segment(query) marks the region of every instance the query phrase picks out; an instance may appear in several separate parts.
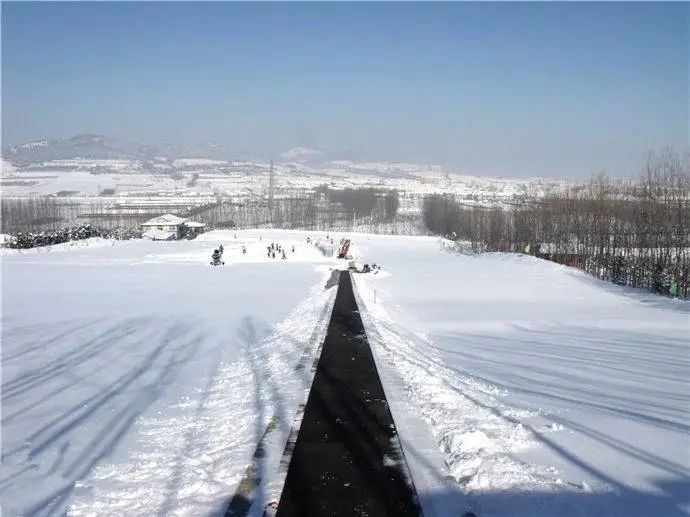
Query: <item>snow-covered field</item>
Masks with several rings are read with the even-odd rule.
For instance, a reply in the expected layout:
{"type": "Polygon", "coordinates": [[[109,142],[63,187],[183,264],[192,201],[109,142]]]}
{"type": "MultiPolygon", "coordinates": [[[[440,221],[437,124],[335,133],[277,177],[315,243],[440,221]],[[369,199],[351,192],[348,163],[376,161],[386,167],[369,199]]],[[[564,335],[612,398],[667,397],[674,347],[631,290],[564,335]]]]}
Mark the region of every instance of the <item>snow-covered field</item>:
{"type": "Polygon", "coordinates": [[[241,477],[268,422],[277,416],[280,433],[287,437],[297,406],[304,396],[304,369],[295,368],[310,358],[319,342],[335,289],[324,290],[330,261],[300,237],[283,235],[280,243],[296,250],[286,260],[266,258],[263,243],[246,235],[218,232],[201,240],[166,243],[138,241],[111,243],[101,239],[26,251],[4,250],[2,269],[2,463],[0,470],[0,497],[4,515],[56,515],[71,503],[71,514],[130,515],[208,514],[222,512],[241,477]],[[213,268],[207,261],[218,242],[224,242],[226,266],[213,268]],[[240,254],[241,243],[248,243],[248,255],[240,254]]]}
{"type": "Polygon", "coordinates": [[[380,363],[401,379],[388,395],[406,413],[416,413],[430,427],[453,475],[480,516],[555,515],[687,515],[690,511],[690,304],[644,294],[598,281],[576,270],[526,256],[505,254],[465,255],[440,251],[439,242],[424,238],[400,239],[374,236],[358,240],[356,251],[365,261],[383,264],[382,274],[355,277],[367,328],[380,363]]]}
{"type": "MultiPolygon", "coordinates": [[[[6,160],[2,160],[1,183],[6,195],[14,197],[28,197],[72,193],[79,196],[96,196],[105,189],[113,189],[118,196],[153,194],[162,189],[175,189],[188,194],[212,194],[247,197],[264,194],[269,184],[269,163],[262,161],[238,162],[189,157],[168,161],[164,158],[145,163],[140,160],[112,159],[58,159],[17,166],[6,160]]],[[[527,195],[538,197],[561,190],[568,182],[538,178],[492,178],[455,174],[446,174],[439,166],[391,162],[355,162],[347,160],[335,160],[313,165],[291,161],[277,162],[274,167],[276,195],[297,190],[312,190],[326,184],[334,188],[376,188],[393,189],[411,196],[439,193],[453,193],[468,204],[477,203],[499,205],[527,195]]],[[[319,151],[297,148],[288,152],[287,156],[315,153],[319,151]]]]}
{"type": "MultiPolygon", "coordinates": [[[[4,515],[93,515],[219,515],[250,468],[259,441],[266,448],[255,473],[261,480],[256,499],[261,502],[280,493],[282,448],[310,384],[310,369],[324,334],[335,290],[326,287],[331,268],[339,264],[304,241],[309,232],[264,231],[210,232],[196,240],[172,243],[89,241],[26,251],[2,250],[2,464],[0,468],[0,499],[4,515]],[[221,241],[225,247],[226,267],[209,267],[210,252],[221,241]],[[266,245],[280,241],[288,251],[286,260],[266,258],[266,245]]],[[[354,235],[352,250],[360,263],[381,263],[381,273],[354,276],[361,310],[408,461],[426,516],[455,515],[461,505],[473,508],[479,516],[687,515],[690,511],[690,383],[689,303],[662,299],[599,282],[575,270],[521,255],[448,253],[435,238],[354,235]]]]}

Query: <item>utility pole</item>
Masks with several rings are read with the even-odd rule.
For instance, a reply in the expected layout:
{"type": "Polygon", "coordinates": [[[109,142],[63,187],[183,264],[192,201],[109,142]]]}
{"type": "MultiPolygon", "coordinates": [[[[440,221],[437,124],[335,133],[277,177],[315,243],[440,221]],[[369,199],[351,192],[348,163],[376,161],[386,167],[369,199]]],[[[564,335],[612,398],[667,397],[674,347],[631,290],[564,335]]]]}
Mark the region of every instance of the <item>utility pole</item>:
{"type": "Polygon", "coordinates": [[[273,160],[270,160],[269,179],[269,192],[268,207],[271,212],[273,210],[274,192],[274,177],[273,160]]]}

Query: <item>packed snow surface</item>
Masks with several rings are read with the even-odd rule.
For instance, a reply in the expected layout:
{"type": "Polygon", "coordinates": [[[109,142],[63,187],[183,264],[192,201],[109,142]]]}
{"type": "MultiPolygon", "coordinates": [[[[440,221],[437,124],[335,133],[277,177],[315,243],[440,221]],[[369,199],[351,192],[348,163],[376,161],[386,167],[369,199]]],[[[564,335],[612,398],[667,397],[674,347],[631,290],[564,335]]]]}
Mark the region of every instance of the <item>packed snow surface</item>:
{"type": "Polygon", "coordinates": [[[660,298],[598,281],[577,270],[523,255],[450,253],[437,240],[422,238],[367,237],[358,239],[354,251],[363,262],[383,264],[382,273],[355,276],[368,333],[381,366],[394,371],[403,382],[388,396],[393,406],[406,397],[409,405],[404,411],[418,413],[432,431],[451,472],[479,516],[554,515],[686,515],[690,510],[690,322],[689,303],[660,298]]]}
{"type": "MultiPolygon", "coordinates": [[[[258,506],[281,493],[281,458],[288,434],[298,421],[335,295],[330,268],[344,265],[305,242],[307,235],[334,250],[323,233],[264,230],[208,233],[193,241],[167,242],[89,240],[30,250],[2,250],[2,464],[0,468],[0,500],[4,515],[222,515],[231,496],[255,474],[258,506]],[[223,242],[226,266],[210,267],[210,252],[223,242]],[[267,257],[266,245],[281,242],[287,259],[267,257]]],[[[495,254],[473,255],[462,246],[448,246],[437,239],[354,234],[351,250],[359,264],[381,264],[381,272],[353,275],[360,309],[425,516],[455,515],[466,508],[481,516],[687,515],[690,461],[688,304],[633,291],[595,280],[578,271],[522,255],[495,254]]]]}
{"type": "Polygon", "coordinates": [[[277,418],[284,443],[297,407],[304,397],[303,378],[295,367],[316,350],[321,322],[326,320],[335,289],[323,290],[330,260],[298,235],[281,234],[280,243],[288,249],[286,260],[265,256],[271,233],[236,235],[230,232],[214,232],[194,241],[168,242],[127,241],[115,243],[98,239],[32,250],[4,250],[2,269],[2,465],[0,469],[0,497],[4,515],[62,515],[68,506],[70,515],[193,515],[222,513],[247,467],[261,435],[271,419],[277,418]],[[222,242],[226,266],[210,267],[210,254],[222,242]]]}

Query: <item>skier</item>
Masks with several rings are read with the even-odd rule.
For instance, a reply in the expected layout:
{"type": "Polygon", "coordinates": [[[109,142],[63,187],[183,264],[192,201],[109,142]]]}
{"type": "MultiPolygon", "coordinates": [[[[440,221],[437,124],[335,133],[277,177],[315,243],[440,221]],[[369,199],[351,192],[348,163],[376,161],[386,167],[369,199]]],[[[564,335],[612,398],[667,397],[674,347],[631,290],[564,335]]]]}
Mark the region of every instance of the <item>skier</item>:
{"type": "Polygon", "coordinates": [[[242,253],[245,254],[247,253],[247,249],[245,245],[242,245],[242,253]]]}
{"type": "Polygon", "coordinates": [[[292,253],[295,253],[295,247],[296,246],[292,245],[292,253]]]}
{"type": "Polygon", "coordinates": [[[222,244],[220,244],[218,250],[222,256],[224,249],[222,244]]]}
{"type": "Polygon", "coordinates": [[[286,255],[284,249],[282,252],[282,259],[286,259],[286,255]]]}

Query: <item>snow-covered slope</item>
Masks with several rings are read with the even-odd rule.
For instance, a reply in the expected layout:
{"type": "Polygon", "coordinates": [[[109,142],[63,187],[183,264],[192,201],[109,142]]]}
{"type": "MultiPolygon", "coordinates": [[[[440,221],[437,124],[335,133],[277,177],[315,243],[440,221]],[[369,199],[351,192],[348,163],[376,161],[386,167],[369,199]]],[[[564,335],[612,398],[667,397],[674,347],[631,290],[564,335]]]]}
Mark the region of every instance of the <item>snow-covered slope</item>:
{"type": "MultiPolygon", "coordinates": [[[[257,499],[260,503],[280,493],[280,462],[285,440],[310,384],[309,368],[324,334],[335,289],[323,288],[336,261],[305,242],[306,235],[324,240],[325,234],[274,230],[208,233],[190,242],[94,241],[26,251],[2,250],[2,458],[0,488],[3,514],[74,515],[220,515],[243,478],[260,441],[263,453],[257,499]],[[223,241],[227,266],[209,267],[210,251],[223,241]],[[273,240],[289,250],[286,260],[267,258],[266,247],[273,240]]],[[[426,516],[455,515],[466,500],[480,517],[504,516],[687,515],[690,388],[689,304],[663,299],[597,281],[575,270],[521,255],[491,254],[477,256],[451,252],[435,238],[354,235],[352,250],[360,262],[382,264],[381,273],[354,275],[361,310],[401,440],[426,516]]]]}
{"type": "Polygon", "coordinates": [[[260,436],[271,419],[277,418],[284,441],[308,380],[295,367],[313,355],[335,290],[324,290],[329,260],[298,236],[282,235],[281,242],[290,249],[287,260],[268,259],[258,234],[238,236],[228,232],[216,232],[196,241],[164,243],[139,241],[119,242],[105,248],[99,240],[68,248],[64,245],[27,251],[5,250],[2,262],[2,464],[0,468],[0,498],[4,515],[61,515],[70,503],[72,515],[197,515],[221,512],[243,475],[260,436]],[[209,267],[210,253],[220,242],[224,242],[226,267],[209,267]],[[249,245],[247,256],[240,253],[241,244],[249,245]]]}
{"type": "Polygon", "coordinates": [[[359,241],[355,249],[362,261],[383,263],[384,270],[378,275],[360,275],[356,277],[369,334],[381,364],[401,379],[401,387],[391,395],[394,405],[407,398],[406,412],[418,413],[433,432],[452,473],[481,516],[614,515],[683,515],[688,509],[690,449],[690,374],[689,304],[640,293],[592,279],[579,271],[526,256],[501,254],[474,256],[439,251],[438,241],[426,238],[404,239],[372,236],[359,241]]]}

